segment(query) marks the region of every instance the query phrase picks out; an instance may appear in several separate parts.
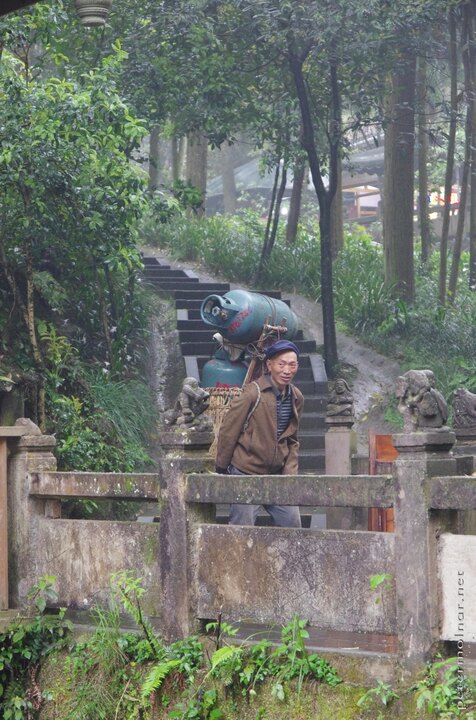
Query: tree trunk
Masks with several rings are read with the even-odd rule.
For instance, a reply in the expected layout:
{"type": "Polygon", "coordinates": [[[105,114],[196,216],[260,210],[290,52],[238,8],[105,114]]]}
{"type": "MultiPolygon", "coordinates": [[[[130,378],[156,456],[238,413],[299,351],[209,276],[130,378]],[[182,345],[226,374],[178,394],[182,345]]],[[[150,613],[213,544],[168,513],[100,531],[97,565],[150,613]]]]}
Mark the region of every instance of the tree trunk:
{"type": "MultiPolygon", "coordinates": [[[[337,162],[337,146],[330,141],[330,174],[329,191],[325,188],[315,141],[311,109],[308,91],[303,72],[303,63],[305,58],[298,58],[290,46],[289,51],[289,61],[300,109],[302,122],[302,146],[306,150],[312,177],[320,209],[321,277],[321,296],[323,320],[324,350],[324,358],[328,375],[332,378],[337,371],[338,361],[333,294],[331,235],[331,202],[337,186],[336,170],[337,162]]],[[[334,93],[338,91],[335,74],[335,69],[331,68],[331,79],[334,93]]]]}
{"type": "Polygon", "coordinates": [[[453,181],[454,163],[457,122],[457,45],[455,9],[450,9],[448,18],[450,38],[449,42],[450,86],[450,121],[449,125],[445,182],[444,199],[445,199],[440,249],[439,292],[439,303],[445,306],[446,298],[447,266],[448,243],[451,203],[451,193],[453,181]]]}
{"type": "Polygon", "coordinates": [[[187,145],[186,138],[184,137],[179,138],[173,137],[171,140],[172,173],[172,184],[183,178],[183,171],[185,154],[187,145]]]}
{"type": "Polygon", "coordinates": [[[464,230],[471,161],[472,118],[473,110],[472,102],[468,100],[466,115],[465,132],[465,154],[463,168],[463,173],[461,183],[461,189],[458,208],[458,220],[454,245],[450,277],[448,285],[448,301],[453,304],[456,294],[464,230]]]}
{"type": "Polygon", "coordinates": [[[413,222],[414,152],[414,109],[416,70],[415,58],[402,58],[398,66],[391,76],[391,92],[388,101],[388,122],[385,134],[384,173],[384,222],[383,229],[385,272],[385,281],[394,291],[397,296],[411,302],[414,297],[413,222]]]}
{"type": "Polygon", "coordinates": [[[282,169],[281,178],[275,205],[271,230],[269,237],[266,260],[270,257],[273,249],[277,234],[281,212],[282,201],[286,187],[287,177],[287,172],[285,164],[282,169]]]}
{"type": "Polygon", "coordinates": [[[207,158],[208,144],[207,139],[203,132],[199,131],[194,131],[188,135],[187,149],[186,178],[192,185],[200,189],[203,195],[203,199],[202,206],[195,212],[199,216],[203,216],[205,212],[205,200],[207,181],[207,158]]]}
{"type": "Polygon", "coordinates": [[[18,305],[29,336],[32,354],[38,371],[37,394],[34,402],[35,408],[35,421],[43,432],[46,427],[46,421],[44,375],[44,359],[36,336],[34,301],[33,270],[33,265],[31,251],[31,240],[28,239],[25,251],[26,267],[26,303],[22,298],[20,289],[15,278],[15,274],[9,266],[3,244],[0,239],[0,263],[14,298],[14,304],[18,305]]]}
{"type": "Polygon", "coordinates": [[[37,338],[35,322],[35,314],[34,291],[33,273],[32,238],[27,238],[25,250],[26,268],[26,294],[25,319],[33,355],[39,373],[37,405],[38,423],[40,429],[45,432],[46,428],[45,387],[45,377],[44,375],[45,367],[43,355],[37,338]]]}
{"type": "Polygon", "coordinates": [[[431,241],[428,198],[429,193],[428,184],[428,171],[427,167],[428,159],[428,149],[429,145],[427,127],[427,73],[426,60],[423,56],[418,59],[417,92],[418,122],[418,156],[419,178],[418,196],[419,198],[419,219],[421,242],[421,259],[423,264],[426,264],[431,253],[431,241]]]}
{"type": "Polygon", "coordinates": [[[281,167],[279,163],[276,167],[269,207],[267,221],[261,254],[258,266],[253,278],[253,283],[257,285],[261,281],[264,268],[266,262],[270,256],[273,248],[276,236],[282,199],[285,190],[287,173],[284,167],[281,174],[281,167]]]}
{"type": "Polygon", "coordinates": [[[344,244],[343,215],[342,171],[342,162],[339,155],[337,163],[337,188],[331,204],[331,240],[332,258],[336,259],[344,244]]]}
{"type": "Polygon", "coordinates": [[[188,145],[188,140],[186,136],[182,136],[178,142],[178,179],[184,179],[184,171],[187,153],[188,145]]]}
{"type": "Polygon", "coordinates": [[[294,167],[293,184],[291,194],[289,210],[286,228],[286,244],[293,244],[296,239],[301,207],[302,195],[307,165],[305,158],[299,158],[296,162],[294,167]]]}
{"type": "Polygon", "coordinates": [[[469,286],[472,290],[476,289],[476,150],[474,140],[476,137],[476,54],[474,24],[474,16],[475,12],[474,1],[463,6],[463,16],[466,29],[466,33],[467,41],[466,45],[468,57],[467,56],[469,85],[468,90],[468,102],[472,104],[471,113],[471,183],[470,206],[470,221],[469,234],[470,238],[469,247],[470,254],[469,269],[469,286]]]}
{"type": "Polygon", "coordinates": [[[228,142],[224,142],[221,146],[222,160],[222,172],[223,192],[224,212],[227,213],[232,214],[236,211],[237,205],[237,192],[235,180],[233,161],[233,149],[228,142]]]}
{"type": "Polygon", "coordinates": [[[158,187],[159,169],[159,146],[160,132],[158,127],[154,126],[151,130],[149,144],[149,166],[148,187],[150,194],[154,194],[158,187]]]}
{"type": "Polygon", "coordinates": [[[171,144],[171,160],[172,180],[172,184],[176,183],[180,176],[179,171],[179,163],[178,140],[176,137],[172,137],[170,142],[171,144]]]}

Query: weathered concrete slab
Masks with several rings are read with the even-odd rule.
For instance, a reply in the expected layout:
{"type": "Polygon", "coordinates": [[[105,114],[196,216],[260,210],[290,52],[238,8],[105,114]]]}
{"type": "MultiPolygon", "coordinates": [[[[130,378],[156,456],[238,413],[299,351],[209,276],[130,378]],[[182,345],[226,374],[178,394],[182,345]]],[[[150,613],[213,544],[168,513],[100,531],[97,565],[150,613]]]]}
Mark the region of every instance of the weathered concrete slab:
{"type": "Polygon", "coordinates": [[[192,503],[237,503],[268,504],[335,507],[391,507],[394,503],[395,497],[394,482],[391,476],[302,476],[232,476],[212,474],[197,474],[188,476],[185,492],[185,501],[192,503]]]}
{"type": "Polygon", "coordinates": [[[437,477],[426,480],[426,491],[428,499],[428,506],[433,509],[476,510],[476,477],[437,477]]]}
{"type": "Polygon", "coordinates": [[[160,478],[158,474],[95,473],[85,472],[55,472],[32,473],[28,475],[29,483],[29,494],[43,497],[56,498],[81,497],[83,498],[120,499],[155,500],[159,498],[160,494],[159,484],[160,478]]]}
{"type": "Polygon", "coordinates": [[[438,568],[439,572],[441,605],[440,604],[441,639],[454,641],[458,643],[458,648],[464,643],[476,643],[476,536],[471,535],[454,535],[450,533],[443,533],[438,540],[438,568]]]}
{"type": "Polygon", "coordinates": [[[159,571],[159,525],[130,522],[48,519],[40,518],[38,524],[37,542],[35,556],[36,576],[53,575],[57,577],[56,587],[58,594],[57,606],[67,606],[71,608],[88,609],[93,605],[107,602],[110,596],[109,579],[113,573],[123,570],[131,570],[135,577],[140,577],[146,592],[143,599],[143,609],[147,614],[156,616],[160,614],[159,571]]]}
{"type": "Polygon", "coordinates": [[[215,618],[221,609],[226,619],[263,623],[288,622],[296,612],[300,617],[307,618],[312,626],[339,630],[386,633],[391,635],[396,629],[396,611],[393,585],[382,589],[381,594],[370,590],[370,576],[383,573],[394,574],[394,534],[350,531],[308,531],[278,528],[262,528],[203,525],[197,530],[196,555],[197,560],[196,593],[198,618],[215,618]]]}

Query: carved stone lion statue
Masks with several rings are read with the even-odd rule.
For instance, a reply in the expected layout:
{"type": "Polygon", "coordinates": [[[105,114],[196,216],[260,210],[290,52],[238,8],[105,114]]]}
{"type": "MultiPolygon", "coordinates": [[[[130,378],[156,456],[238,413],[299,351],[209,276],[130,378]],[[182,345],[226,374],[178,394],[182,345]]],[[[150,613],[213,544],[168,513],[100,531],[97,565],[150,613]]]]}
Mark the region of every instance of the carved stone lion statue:
{"type": "Polygon", "coordinates": [[[332,388],[329,394],[327,409],[327,416],[337,417],[341,416],[352,417],[354,414],[354,399],[346,380],[342,378],[336,379],[332,388]]]}
{"type": "Polygon", "coordinates": [[[432,370],[410,370],[397,379],[396,395],[399,401],[398,406],[400,411],[403,415],[405,432],[428,428],[440,428],[444,426],[448,418],[447,404],[443,396],[435,387],[435,379],[432,370]]]}
{"type": "Polygon", "coordinates": [[[458,388],[453,395],[453,424],[454,428],[476,428],[476,395],[464,388],[458,388]]]}
{"type": "Polygon", "coordinates": [[[182,389],[177,398],[173,408],[165,412],[164,417],[165,424],[170,426],[174,425],[187,428],[191,428],[203,430],[208,430],[212,429],[213,425],[211,418],[205,414],[209,404],[209,393],[199,386],[198,380],[193,377],[186,377],[183,382],[182,389]]]}

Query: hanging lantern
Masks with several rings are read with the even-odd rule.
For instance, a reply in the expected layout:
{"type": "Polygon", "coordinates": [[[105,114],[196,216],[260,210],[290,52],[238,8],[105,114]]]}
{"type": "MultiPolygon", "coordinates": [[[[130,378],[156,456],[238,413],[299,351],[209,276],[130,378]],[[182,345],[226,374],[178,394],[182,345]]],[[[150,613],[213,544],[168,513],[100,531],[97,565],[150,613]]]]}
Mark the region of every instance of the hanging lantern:
{"type": "Polygon", "coordinates": [[[112,0],[75,0],[75,5],[81,24],[85,26],[95,27],[100,26],[105,24],[112,6],[112,0]]]}

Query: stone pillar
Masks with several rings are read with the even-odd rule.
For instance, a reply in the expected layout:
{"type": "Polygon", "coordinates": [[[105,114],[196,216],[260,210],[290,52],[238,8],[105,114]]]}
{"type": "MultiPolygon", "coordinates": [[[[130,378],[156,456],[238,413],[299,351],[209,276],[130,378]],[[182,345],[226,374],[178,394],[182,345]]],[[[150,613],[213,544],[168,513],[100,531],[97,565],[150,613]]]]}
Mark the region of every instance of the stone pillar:
{"type": "MultiPolygon", "coordinates": [[[[327,416],[326,421],[327,430],[325,437],[325,467],[327,475],[340,476],[350,476],[352,472],[352,456],[356,453],[357,445],[356,433],[352,429],[354,418],[342,416],[327,416]]],[[[355,529],[354,508],[327,508],[326,513],[326,529],[355,529]]],[[[312,528],[314,516],[310,523],[312,528]]]]}
{"type": "Polygon", "coordinates": [[[411,672],[424,666],[438,637],[438,606],[436,548],[437,535],[451,524],[451,514],[441,513],[430,516],[426,500],[425,487],[426,479],[433,474],[438,467],[450,468],[454,459],[448,454],[455,441],[455,434],[446,428],[425,431],[393,435],[393,443],[399,454],[394,464],[394,475],[396,486],[395,525],[395,557],[397,609],[397,625],[399,641],[399,656],[403,672],[411,672]]]}
{"type": "Polygon", "coordinates": [[[197,630],[194,624],[194,568],[192,547],[195,541],[194,521],[214,522],[214,506],[205,505],[187,506],[184,497],[186,485],[186,473],[209,471],[213,459],[207,454],[214,437],[213,432],[200,432],[178,428],[174,431],[162,433],[158,439],[165,453],[160,462],[161,507],[160,518],[160,529],[161,617],[161,632],[168,643],[183,638],[197,630]]]}
{"type": "Polygon", "coordinates": [[[30,420],[23,418],[16,421],[15,426],[23,429],[25,433],[19,439],[9,442],[8,479],[8,511],[9,561],[9,606],[19,608],[23,603],[28,593],[37,580],[37,554],[41,552],[38,542],[38,521],[45,511],[45,500],[32,498],[29,494],[31,473],[56,470],[56,459],[52,452],[56,442],[53,436],[43,435],[37,426],[30,420]]]}

